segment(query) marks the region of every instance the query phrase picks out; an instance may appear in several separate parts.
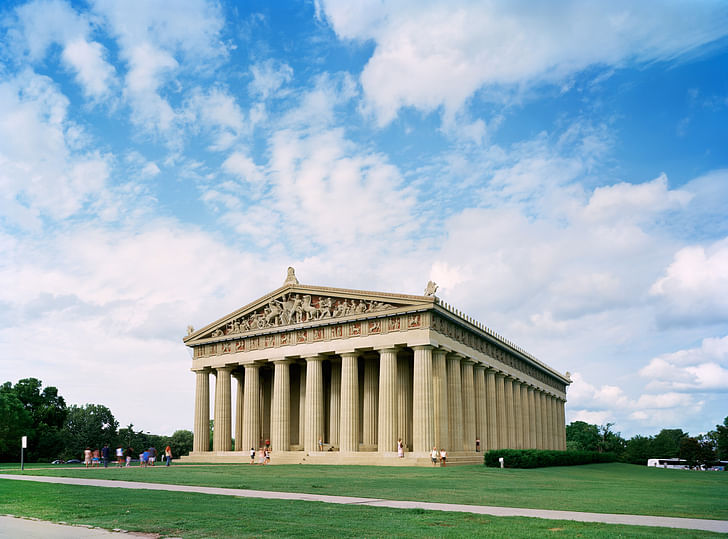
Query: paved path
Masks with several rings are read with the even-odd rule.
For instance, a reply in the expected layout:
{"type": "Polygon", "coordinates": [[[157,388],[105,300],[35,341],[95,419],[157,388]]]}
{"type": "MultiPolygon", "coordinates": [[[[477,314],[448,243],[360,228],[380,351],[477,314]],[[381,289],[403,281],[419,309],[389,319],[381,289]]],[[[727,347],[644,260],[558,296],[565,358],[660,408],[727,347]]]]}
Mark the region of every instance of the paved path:
{"type": "Polygon", "coordinates": [[[123,531],[124,535],[120,535],[121,530],[111,531],[103,529],[53,523],[36,519],[19,518],[11,516],[0,516],[0,539],[16,539],[20,537],[24,539],[68,539],[91,538],[120,539],[132,537],[137,538],[144,538],[157,537],[157,535],[141,534],[123,531]]]}
{"type": "Polygon", "coordinates": [[[339,504],[411,509],[418,508],[427,510],[463,512],[496,516],[516,516],[575,521],[689,529],[728,533],[728,520],[715,520],[637,515],[610,514],[551,510],[438,503],[411,501],[402,501],[355,497],[225,488],[108,480],[38,476],[25,476],[0,474],[0,479],[21,480],[38,482],[118,488],[185,492],[243,497],[289,500],[316,501],[339,504]]]}

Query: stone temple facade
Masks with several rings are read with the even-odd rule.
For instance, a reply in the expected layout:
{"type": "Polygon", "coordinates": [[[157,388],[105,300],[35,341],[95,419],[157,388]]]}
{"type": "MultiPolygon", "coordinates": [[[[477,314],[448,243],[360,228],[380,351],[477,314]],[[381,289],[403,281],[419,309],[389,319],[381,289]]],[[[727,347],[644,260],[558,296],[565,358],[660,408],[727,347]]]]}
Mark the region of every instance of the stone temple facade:
{"type": "Polygon", "coordinates": [[[259,449],[269,440],[273,463],[337,463],[399,465],[427,464],[432,447],[445,448],[452,464],[481,462],[483,450],[502,448],[565,449],[564,407],[569,379],[478,322],[441,301],[435,294],[437,286],[430,282],[422,296],[301,285],[290,267],[287,279],[280,288],[197,331],[190,327],[184,343],[193,349],[192,369],[196,377],[194,448],[188,460],[214,462],[248,462],[251,448],[259,449]],[[215,376],[213,445],[210,451],[210,373],[215,376]],[[397,458],[398,441],[405,447],[405,458],[397,458]],[[236,407],[232,409],[232,390],[237,392],[236,407]]]}

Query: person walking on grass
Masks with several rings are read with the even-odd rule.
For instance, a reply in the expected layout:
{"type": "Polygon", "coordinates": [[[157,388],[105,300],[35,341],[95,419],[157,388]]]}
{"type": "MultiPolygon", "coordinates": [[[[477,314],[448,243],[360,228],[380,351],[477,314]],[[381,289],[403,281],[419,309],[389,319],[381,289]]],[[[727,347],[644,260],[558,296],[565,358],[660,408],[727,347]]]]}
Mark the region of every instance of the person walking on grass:
{"type": "Polygon", "coordinates": [[[256,452],[254,448],[255,447],[251,447],[250,452],[250,460],[251,458],[250,464],[255,464],[255,460],[256,452]]]}
{"type": "Polygon", "coordinates": [[[104,445],[101,451],[101,455],[104,467],[104,468],[108,468],[108,464],[110,459],[110,449],[108,446],[108,444],[104,444],[104,445]]]}
{"type": "Polygon", "coordinates": [[[84,461],[85,467],[87,467],[91,464],[92,458],[92,453],[90,447],[87,447],[84,451],[84,461]]]}
{"type": "Polygon", "coordinates": [[[165,449],[165,456],[166,466],[169,468],[172,457],[171,447],[168,444],[165,449]]]}
{"type": "Polygon", "coordinates": [[[123,448],[120,446],[116,448],[117,465],[120,469],[122,466],[122,464],[124,456],[124,452],[123,448]]]}

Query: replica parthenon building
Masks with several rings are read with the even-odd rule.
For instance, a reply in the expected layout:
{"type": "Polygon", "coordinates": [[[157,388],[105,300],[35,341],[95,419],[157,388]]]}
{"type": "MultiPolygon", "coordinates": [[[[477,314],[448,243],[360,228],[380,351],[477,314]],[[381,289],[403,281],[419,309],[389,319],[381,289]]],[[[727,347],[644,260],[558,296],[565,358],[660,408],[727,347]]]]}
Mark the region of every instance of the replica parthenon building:
{"type": "Polygon", "coordinates": [[[447,449],[449,462],[482,462],[477,449],[520,448],[565,449],[564,403],[569,379],[474,320],[457,311],[435,296],[436,285],[430,282],[423,296],[361,291],[299,284],[291,267],[282,287],[199,330],[189,328],[184,343],[193,349],[192,371],[196,374],[196,398],[194,424],[194,447],[190,461],[245,461],[251,448],[257,449],[270,440],[273,462],[404,464],[425,463],[433,446],[447,449]],[[210,373],[215,375],[213,445],[210,451],[210,373]],[[396,459],[399,439],[406,448],[406,459],[396,459]],[[232,409],[233,379],[237,390],[236,407],[232,409]]]}

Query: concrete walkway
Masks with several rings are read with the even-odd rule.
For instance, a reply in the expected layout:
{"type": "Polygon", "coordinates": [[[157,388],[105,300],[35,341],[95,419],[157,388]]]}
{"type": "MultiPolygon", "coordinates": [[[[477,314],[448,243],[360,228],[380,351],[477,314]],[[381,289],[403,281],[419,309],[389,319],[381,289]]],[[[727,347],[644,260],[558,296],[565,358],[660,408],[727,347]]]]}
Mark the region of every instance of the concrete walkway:
{"type": "Polygon", "coordinates": [[[402,501],[355,497],[224,488],[107,480],[57,477],[8,475],[0,474],[0,479],[18,480],[49,483],[132,489],[185,492],[255,498],[288,500],[315,501],[338,504],[410,509],[415,508],[440,511],[462,512],[495,516],[516,516],[560,520],[688,529],[728,533],[728,520],[716,520],[670,517],[595,513],[551,510],[454,504],[408,501],[402,501]]]}

